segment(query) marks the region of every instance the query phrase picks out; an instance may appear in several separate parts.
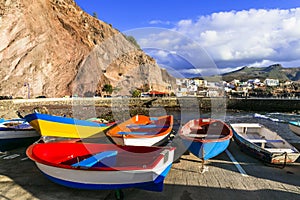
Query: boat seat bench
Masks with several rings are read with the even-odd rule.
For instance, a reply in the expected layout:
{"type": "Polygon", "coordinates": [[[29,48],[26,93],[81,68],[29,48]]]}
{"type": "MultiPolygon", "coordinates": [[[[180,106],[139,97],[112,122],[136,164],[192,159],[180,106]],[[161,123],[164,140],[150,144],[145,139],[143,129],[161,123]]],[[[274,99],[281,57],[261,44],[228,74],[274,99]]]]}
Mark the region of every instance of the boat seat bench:
{"type": "Polygon", "coordinates": [[[220,134],[213,134],[215,135],[211,134],[189,134],[185,136],[197,138],[212,139],[218,139],[224,137],[224,135],[220,134]]]}
{"type": "Polygon", "coordinates": [[[169,128],[169,126],[160,125],[150,124],[148,125],[128,125],[125,127],[130,128],[137,128],[144,129],[147,128],[145,129],[150,128],[148,129],[155,128],[169,128]]]}
{"type": "Polygon", "coordinates": [[[158,133],[159,132],[132,132],[128,131],[130,132],[118,132],[118,134],[123,135],[154,135],[158,133]]]}
{"type": "Polygon", "coordinates": [[[284,152],[288,153],[292,153],[296,152],[291,149],[284,149],[270,148],[265,148],[265,150],[266,150],[273,153],[286,153],[284,152]]]}
{"type": "MultiPolygon", "coordinates": [[[[113,159],[113,158],[115,159],[118,152],[116,151],[105,151],[91,156],[91,157],[85,159],[79,162],[72,164],[72,167],[80,167],[89,168],[93,166],[102,161],[104,161],[105,158],[106,160],[110,158],[113,159]]],[[[109,162],[105,163],[106,164],[109,162]]]]}
{"type": "Polygon", "coordinates": [[[250,142],[257,143],[281,143],[279,142],[284,143],[284,141],[282,140],[273,140],[259,139],[246,139],[250,142]]]}

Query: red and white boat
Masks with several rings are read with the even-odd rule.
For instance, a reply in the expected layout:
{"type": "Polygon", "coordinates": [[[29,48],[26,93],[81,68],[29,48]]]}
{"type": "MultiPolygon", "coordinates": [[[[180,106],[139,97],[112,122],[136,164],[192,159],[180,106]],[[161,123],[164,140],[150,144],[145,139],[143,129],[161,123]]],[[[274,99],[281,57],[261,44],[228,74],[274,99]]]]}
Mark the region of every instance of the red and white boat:
{"type": "Polygon", "coordinates": [[[83,189],[110,189],[137,188],[154,191],[162,191],[163,187],[163,182],[171,167],[173,161],[175,148],[171,147],[147,147],[125,146],[119,146],[112,144],[78,143],[61,142],[55,142],[51,143],[35,143],[28,148],[26,153],[30,159],[34,161],[43,174],[53,182],[69,187],[83,189]]]}

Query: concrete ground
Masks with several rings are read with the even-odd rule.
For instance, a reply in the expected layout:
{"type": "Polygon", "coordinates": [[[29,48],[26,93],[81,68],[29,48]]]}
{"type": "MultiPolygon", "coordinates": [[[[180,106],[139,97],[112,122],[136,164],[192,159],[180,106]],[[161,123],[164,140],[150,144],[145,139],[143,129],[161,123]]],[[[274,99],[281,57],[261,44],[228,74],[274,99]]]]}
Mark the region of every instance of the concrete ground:
{"type": "MultiPolygon", "coordinates": [[[[298,200],[300,195],[300,158],[297,162],[282,169],[265,165],[261,162],[241,152],[233,141],[232,141],[227,151],[205,163],[208,170],[201,174],[201,163],[199,159],[191,154],[181,156],[180,162],[174,163],[170,172],[165,180],[164,192],[152,192],[136,189],[127,189],[123,190],[126,199],[130,200],[146,198],[150,200],[163,200],[167,199],[182,200],[215,199],[229,200],[236,199],[248,200],[259,199],[281,199],[298,200]],[[230,153],[240,166],[241,173],[228,155],[230,153]]],[[[21,148],[0,154],[0,200],[29,200],[33,199],[52,200],[82,200],[93,200],[91,199],[106,200],[115,199],[114,195],[114,191],[92,191],[72,189],[61,186],[51,182],[42,175],[33,162],[26,157],[25,152],[26,148],[21,148]]],[[[300,144],[295,144],[299,148],[300,144]]]]}

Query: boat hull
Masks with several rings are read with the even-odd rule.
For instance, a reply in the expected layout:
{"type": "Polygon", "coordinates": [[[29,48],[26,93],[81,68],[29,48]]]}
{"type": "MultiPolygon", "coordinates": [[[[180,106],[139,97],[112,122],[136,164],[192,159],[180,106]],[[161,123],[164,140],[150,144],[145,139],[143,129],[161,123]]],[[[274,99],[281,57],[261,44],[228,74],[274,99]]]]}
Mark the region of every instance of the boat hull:
{"type": "Polygon", "coordinates": [[[225,150],[226,150],[230,143],[230,139],[232,138],[232,131],[228,125],[223,122],[218,120],[208,119],[204,119],[200,119],[190,120],[180,129],[179,134],[184,144],[188,149],[191,153],[203,160],[207,160],[212,158],[220,154],[225,150]]]}
{"type": "Polygon", "coordinates": [[[300,136],[300,122],[289,122],[289,126],[290,130],[299,136],[300,136]]]}
{"type": "Polygon", "coordinates": [[[31,145],[27,150],[28,157],[34,161],[41,172],[50,180],[58,184],[68,187],[80,189],[100,190],[111,189],[138,188],[153,191],[163,191],[163,182],[171,167],[174,157],[174,152],[175,148],[167,147],[162,148],[154,147],[123,147],[110,144],[74,143],[61,143],[48,143],[31,145]],[[92,166],[73,166],[79,164],[78,157],[88,153],[94,156],[96,152],[106,152],[103,150],[117,152],[112,160],[100,161],[106,165],[101,167],[98,162],[92,166]],[[67,149],[60,155],[58,148],[63,146],[67,149]],[[52,148],[57,150],[51,150],[52,148]]]}
{"type": "Polygon", "coordinates": [[[171,167],[171,164],[165,166],[160,169],[151,171],[147,170],[143,171],[114,171],[110,172],[106,171],[101,172],[97,171],[84,171],[76,170],[70,171],[59,168],[36,163],[37,166],[42,173],[50,180],[56,183],[64,186],[78,189],[101,190],[115,189],[134,188],[138,188],[146,190],[155,191],[163,191],[163,182],[171,167]],[[61,174],[64,174],[64,177],[61,177],[61,174]]]}
{"type": "Polygon", "coordinates": [[[189,151],[193,154],[199,158],[203,160],[207,160],[212,158],[220,154],[224,151],[226,150],[230,143],[230,140],[226,140],[221,142],[209,142],[205,143],[197,142],[191,142],[188,140],[183,140],[184,145],[187,146],[189,151]]]}
{"type": "Polygon", "coordinates": [[[117,145],[130,146],[152,146],[156,145],[157,146],[163,144],[168,141],[171,132],[173,127],[173,116],[164,116],[153,119],[149,117],[141,115],[137,115],[128,120],[124,122],[119,124],[113,128],[107,131],[106,135],[112,139],[117,145]]]}
{"type": "Polygon", "coordinates": [[[112,139],[115,143],[119,145],[132,146],[158,146],[163,144],[168,141],[168,138],[169,134],[165,134],[167,135],[158,136],[153,138],[146,138],[148,139],[142,138],[129,138],[125,136],[124,134],[122,138],[118,137],[112,137],[112,139]]]}
{"type": "MultiPolygon", "coordinates": [[[[27,146],[38,140],[40,138],[40,134],[34,129],[32,128],[28,128],[29,124],[28,127],[25,123],[25,127],[27,127],[23,129],[19,128],[22,126],[17,126],[9,128],[7,128],[3,126],[0,127],[0,151],[5,151],[10,150],[15,148],[27,146]]],[[[20,121],[21,125],[25,121],[20,121]]]]}
{"type": "MultiPolygon", "coordinates": [[[[262,147],[262,143],[259,142],[255,143],[248,140],[241,136],[239,132],[236,132],[237,128],[235,128],[236,124],[232,124],[233,132],[233,136],[235,141],[242,151],[264,162],[271,164],[277,164],[292,163],[296,161],[300,154],[296,148],[290,145],[287,147],[289,148],[281,149],[277,149],[279,150],[267,148],[262,147]]],[[[283,143],[289,144],[288,143],[278,136],[277,135],[277,140],[279,139],[283,141],[285,142],[283,143]]],[[[273,134],[276,134],[265,128],[263,130],[273,134]]],[[[249,124],[251,129],[251,126],[256,126],[254,125],[249,124]]],[[[258,123],[256,129],[260,126],[258,123]]]]}
{"type": "Polygon", "coordinates": [[[110,127],[105,125],[83,120],[79,120],[70,118],[55,116],[37,113],[34,113],[29,115],[25,116],[26,121],[30,122],[30,125],[40,132],[42,136],[62,137],[65,138],[85,138],[90,137],[105,130],[110,127]]]}
{"type": "Polygon", "coordinates": [[[4,151],[11,150],[16,148],[28,146],[35,142],[36,141],[41,137],[39,136],[34,136],[30,137],[25,137],[7,138],[1,138],[0,141],[0,151],[4,151]]]}

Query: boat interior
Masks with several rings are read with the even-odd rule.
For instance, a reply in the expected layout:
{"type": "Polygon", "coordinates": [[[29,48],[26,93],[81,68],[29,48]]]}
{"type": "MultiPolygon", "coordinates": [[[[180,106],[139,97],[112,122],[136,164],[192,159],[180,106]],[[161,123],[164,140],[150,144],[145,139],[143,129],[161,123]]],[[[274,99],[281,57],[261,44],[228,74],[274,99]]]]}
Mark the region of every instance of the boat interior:
{"type": "Polygon", "coordinates": [[[127,124],[125,130],[127,129],[128,131],[119,131],[118,134],[127,135],[131,134],[132,135],[155,135],[164,132],[169,129],[172,124],[170,115],[169,117],[161,118],[151,118],[151,120],[144,124],[136,124],[138,123],[127,124]]]}
{"type": "Polygon", "coordinates": [[[236,127],[234,127],[235,131],[239,133],[239,135],[250,142],[251,142],[262,148],[267,150],[271,152],[293,152],[292,147],[290,144],[276,133],[262,126],[258,125],[257,126],[253,125],[252,126],[236,127]]]}
{"type": "Polygon", "coordinates": [[[223,123],[219,121],[208,122],[204,121],[205,119],[201,120],[196,120],[192,121],[192,124],[188,126],[189,128],[188,132],[190,137],[202,138],[211,139],[216,139],[225,137],[230,133],[230,129],[223,123]]]}
{"type": "Polygon", "coordinates": [[[74,167],[89,168],[115,168],[126,167],[143,168],[147,168],[154,165],[153,164],[158,157],[160,155],[154,152],[146,154],[146,156],[143,154],[127,153],[115,151],[105,151],[100,153],[92,154],[88,154],[80,156],[75,157],[62,162],[60,162],[60,164],[67,165],[74,167]]]}
{"type": "MultiPolygon", "coordinates": [[[[37,148],[33,148],[33,155],[38,158],[44,162],[48,163],[52,163],[55,165],[61,165],[68,166],[74,168],[80,167],[85,169],[92,168],[100,168],[104,170],[117,170],[121,168],[125,168],[144,169],[151,168],[157,164],[162,158],[169,155],[169,151],[165,149],[161,148],[147,148],[141,147],[135,148],[124,146],[126,147],[114,148],[110,147],[102,149],[98,149],[99,145],[93,146],[88,145],[86,146],[79,144],[78,145],[70,143],[71,144],[65,144],[66,151],[64,151],[64,155],[61,155],[61,151],[57,150],[53,151],[48,149],[47,146],[52,146],[52,143],[45,143],[41,145],[38,143],[37,148]]],[[[57,148],[62,144],[58,144],[57,148]]]]}

